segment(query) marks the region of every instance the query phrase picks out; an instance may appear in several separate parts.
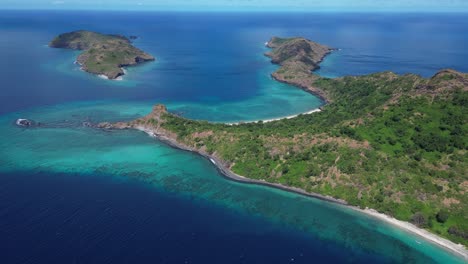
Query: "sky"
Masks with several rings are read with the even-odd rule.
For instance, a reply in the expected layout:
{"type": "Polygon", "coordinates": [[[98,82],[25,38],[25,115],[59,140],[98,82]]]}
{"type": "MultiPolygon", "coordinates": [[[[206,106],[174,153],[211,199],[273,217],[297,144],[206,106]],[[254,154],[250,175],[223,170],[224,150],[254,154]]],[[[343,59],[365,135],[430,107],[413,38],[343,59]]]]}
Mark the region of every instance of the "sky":
{"type": "Polygon", "coordinates": [[[384,11],[403,12],[426,11],[432,12],[437,11],[443,11],[468,12],[468,0],[0,0],[0,9],[67,9],[76,10],[85,9],[100,10],[104,9],[123,10],[150,10],[199,11],[311,11],[384,11]]]}

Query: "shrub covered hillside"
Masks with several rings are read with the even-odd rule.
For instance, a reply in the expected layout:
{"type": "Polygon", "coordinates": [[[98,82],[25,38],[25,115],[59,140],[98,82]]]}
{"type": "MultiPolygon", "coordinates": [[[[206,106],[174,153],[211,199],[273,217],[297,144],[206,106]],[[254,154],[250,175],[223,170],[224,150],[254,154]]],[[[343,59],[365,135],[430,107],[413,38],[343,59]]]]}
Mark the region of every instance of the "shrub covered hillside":
{"type": "Polygon", "coordinates": [[[329,79],[316,77],[312,85],[326,92],[332,102],[324,107],[322,112],[269,123],[255,123],[230,126],[189,120],[164,112],[159,119],[141,119],[134,122],[175,138],[179,142],[200,151],[209,153],[221,159],[236,173],[247,177],[301,188],[308,191],[343,199],[354,205],[373,208],[402,220],[409,221],[468,246],[468,190],[467,159],[468,75],[445,69],[428,80],[415,75],[399,76],[389,72],[379,73],[366,76],[329,79]]]}

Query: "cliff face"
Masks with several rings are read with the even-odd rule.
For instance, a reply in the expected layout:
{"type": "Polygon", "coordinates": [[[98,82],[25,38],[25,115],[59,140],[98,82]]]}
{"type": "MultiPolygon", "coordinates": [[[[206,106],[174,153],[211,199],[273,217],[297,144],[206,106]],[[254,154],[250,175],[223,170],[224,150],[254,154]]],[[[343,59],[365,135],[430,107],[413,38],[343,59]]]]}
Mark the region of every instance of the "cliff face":
{"type": "Polygon", "coordinates": [[[85,71],[95,74],[103,75],[110,79],[114,79],[125,74],[121,67],[136,65],[143,62],[156,60],[153,56],[131,45],[130,40],[123,36],[117,35],[107,35],[94,32],[81,30],[62,34],[53,39],[49,44],[50,47],[57,48],[63,48],[79,50],[84,50],[84,52],[78,56],[77,61],[85,71]]]}
{"type": "Polygon", "coordinates": [[[311,92],[319,96],[326,101],[330,101],[329,97],[321,90],[316,88],[312,84],[318,77],[310,73],[319,68],[319,64],[325,57],[327,55],[335,49],[303,38],[283,38],[273,37],[267,44],[268,47],[272,49],[272,51],[265,54],[267,56],[271,58],[273,63],[281,65],[281,68],[272,74],[272,77],[278,81],[294,85],[311,92]]]}

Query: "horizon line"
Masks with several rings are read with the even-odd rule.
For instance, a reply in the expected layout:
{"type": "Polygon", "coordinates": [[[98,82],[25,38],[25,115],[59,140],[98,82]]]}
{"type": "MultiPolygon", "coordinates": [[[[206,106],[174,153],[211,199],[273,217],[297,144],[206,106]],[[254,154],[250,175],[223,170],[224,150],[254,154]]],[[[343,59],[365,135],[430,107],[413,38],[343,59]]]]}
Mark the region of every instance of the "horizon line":
{"type": "Polygon", "coordinates": [[[162,9],[121,9],[117,8],[115,9],[83,8],[7,8],[0,7],[0,11],[88,11],[111,12],[143,12],[147,13],[154,12],[163,12],[186,13],[395,13],[402,13],[406,14],[417,13],[451,13],[468,14],[468,10],[458,10],[454,9],[440,10],[427,9],[399,10],[386,10],[378,9],[374,10],[366,9],[361,10],[357,9],[349,9],[343,10],[333,9],[311,10],[299,10],[295,9],[285,10],[266,9],[262,10],[258,9],[238,9],[234,10],[218,9],[162,9]]]}

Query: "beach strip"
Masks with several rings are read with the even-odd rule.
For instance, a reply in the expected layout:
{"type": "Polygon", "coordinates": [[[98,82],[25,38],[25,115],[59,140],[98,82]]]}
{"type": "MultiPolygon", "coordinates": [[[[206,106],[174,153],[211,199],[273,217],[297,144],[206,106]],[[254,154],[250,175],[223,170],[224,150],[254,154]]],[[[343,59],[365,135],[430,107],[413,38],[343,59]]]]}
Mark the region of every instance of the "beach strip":
{"type": "Polygon", "coordinates": [[[287,119],[291,119],[297,117],[301,115],[306,115],[318,112],[321,112],[321,109],[317,108],[309,111],[298,114],[282,117],[270,119],[260,120],[252,121],[248,121],[242,122],[244,121],[230,123],[226,123],[224,124],[231,125],[236,125],[252,123],[256,123],[260,122],[267,123],[282,120],[287,119]]]}

